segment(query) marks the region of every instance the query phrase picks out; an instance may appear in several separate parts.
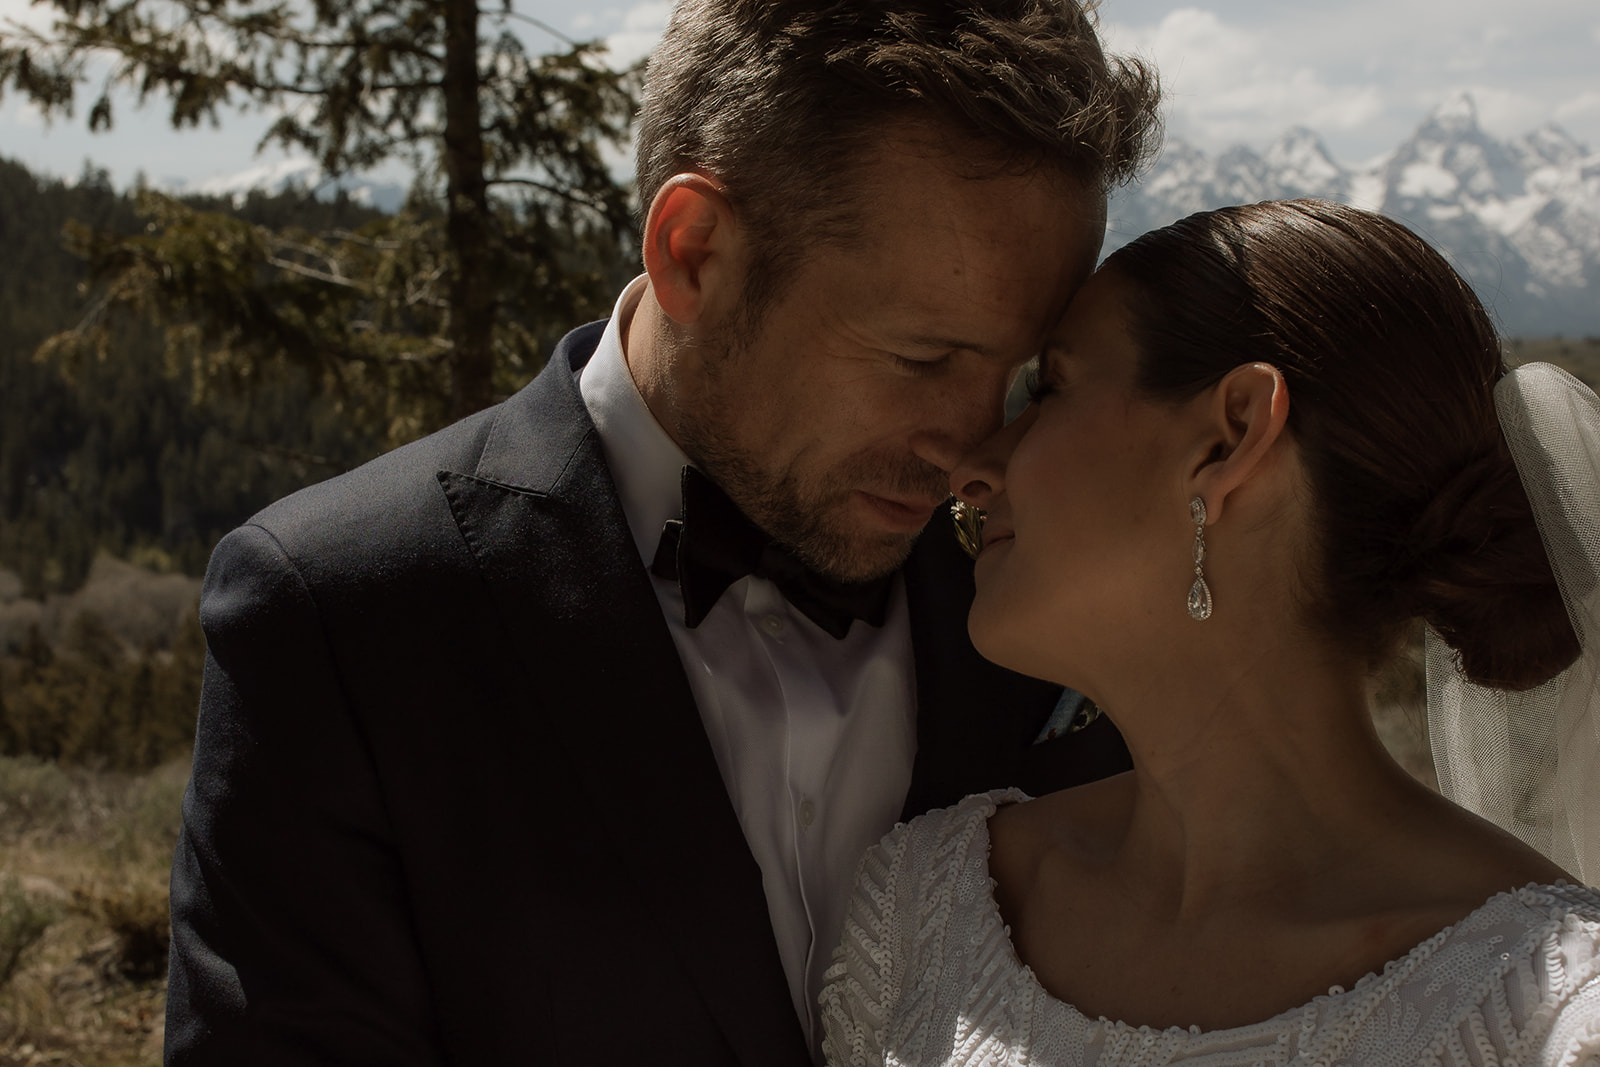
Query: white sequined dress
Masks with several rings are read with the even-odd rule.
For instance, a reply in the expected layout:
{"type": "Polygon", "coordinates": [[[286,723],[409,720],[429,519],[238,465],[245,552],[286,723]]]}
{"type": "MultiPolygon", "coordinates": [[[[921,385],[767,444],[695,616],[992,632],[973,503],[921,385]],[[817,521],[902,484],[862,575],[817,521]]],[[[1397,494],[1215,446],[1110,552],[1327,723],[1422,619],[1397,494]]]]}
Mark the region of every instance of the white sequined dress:
{"type": "Polygon", "coordinates": [[[988,819],[1000,803],[1027,798],[1013,791],[996,791],[900,825],[864,858],[843,934],[821,996],[829,1067],[976,1067],[1153,1067],[1182,1064],[1186,1067],[1433,1067],[1600,1067],[1600,892],[1566,885],[1530,887],[1498,896],[1375,974],[1256,1025],[1221,1030],[1155,1029],[1088,1017],[1049,995],[1017,957],[993,897],[988,864],[988,819]]]}

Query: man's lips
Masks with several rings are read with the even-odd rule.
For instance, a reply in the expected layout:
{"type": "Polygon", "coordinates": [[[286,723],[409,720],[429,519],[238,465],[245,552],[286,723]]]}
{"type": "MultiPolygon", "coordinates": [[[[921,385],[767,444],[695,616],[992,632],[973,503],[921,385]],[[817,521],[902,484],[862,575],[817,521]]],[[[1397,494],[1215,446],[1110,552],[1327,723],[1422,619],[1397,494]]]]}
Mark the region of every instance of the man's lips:
{"type": "Polygon", "coordinates": [[[861,490],[860,495],[875,511],[893,526],[912,532],[919,530],[925,525],[937,507],[944,502],[943,498],[936,500],[925,498],[891,498],[861,490]]]}
{"type": "Polygon", "coordinates": [[[938,497],[890,497],[872,493],[865,493],[870,497],[919,513],[931,514],[935,508],[946,502],[948,496],[938,497]]]}

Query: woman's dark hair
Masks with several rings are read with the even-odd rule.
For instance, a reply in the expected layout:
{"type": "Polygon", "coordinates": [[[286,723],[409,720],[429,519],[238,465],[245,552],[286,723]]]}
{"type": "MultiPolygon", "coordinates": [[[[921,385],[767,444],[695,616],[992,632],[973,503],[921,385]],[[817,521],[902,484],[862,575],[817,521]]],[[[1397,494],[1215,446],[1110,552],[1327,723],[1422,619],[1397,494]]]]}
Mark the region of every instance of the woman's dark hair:
{"type": "Polygon", "coordinates": [[[1406,624],[1420,616],[1458,652],[1465,675],[1479,684],[1522,690],[1547,680],[1576,659],[1579,647],[1497,418],[1492,390],[1505,371],[1498,334],[1471,289],[1442,257],[1404,226],[1375,214],[1320,200],[1254,204],[1198,214],[1139,238],[1109,257],[1104,267],[1132,285],[1127,307],[1140,353],[1139,384],[1150,395],[1175,401],[1193,397],[1242,363],[1269,362],[1284,374],[1290,394],[1289,426],[1309,476],[1320,568],[1311,584],[1312,616],[1350,646],[1375,659],[1393,648],[1406,624]]]}

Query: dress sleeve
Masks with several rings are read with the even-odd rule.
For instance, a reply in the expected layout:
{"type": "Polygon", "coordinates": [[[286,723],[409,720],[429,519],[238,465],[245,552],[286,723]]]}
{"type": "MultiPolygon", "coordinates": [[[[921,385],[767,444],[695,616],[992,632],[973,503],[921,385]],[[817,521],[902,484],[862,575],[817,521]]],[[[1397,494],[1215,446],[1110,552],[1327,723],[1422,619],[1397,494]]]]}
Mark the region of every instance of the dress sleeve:
{"type": "Polygon", "coordinates": [[[828,1067],[881,1067],[885,1059],[886,1035],[900,992],[906,966],[896,888],[903,881],[908,839],[907,827],[901,824],[862,857],[854,890],[846,911],[842,939],[825,974],[825,986],[819,998],[824,1029],[823,1050],[828,1067]]]}
{"type": "Polygon", "coordinates": [[[1551,890],[1569,899],[1551,913],[1551,926],[1539,950],[1545,1003],[1530,1018],[1529,1033],[1535,1044],[1516,1060],[1531,1067],[1600,1067],[1600,910],[1595,907],[1594,892],[1588,888],[1551,890]]]}
{"type": "Polygon", "coordinates": [[[1596,974],[1564,1001],[1557,1013],[1541,1053],[1534,1062],[1537,1067],[1600,1067],[1600,974],[1596,974]]]}

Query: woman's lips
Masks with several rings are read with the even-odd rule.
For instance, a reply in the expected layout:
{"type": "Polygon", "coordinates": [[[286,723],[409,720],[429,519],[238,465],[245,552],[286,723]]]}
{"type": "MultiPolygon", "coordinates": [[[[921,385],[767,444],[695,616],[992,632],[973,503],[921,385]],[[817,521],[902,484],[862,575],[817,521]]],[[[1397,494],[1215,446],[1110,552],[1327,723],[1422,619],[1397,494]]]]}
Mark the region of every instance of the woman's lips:
{"type": "Polygon", "coordinates": [[[1002,528],[997,529],[993,527],[991,523],[986,523],[983,529],[982,551],[980,556],[991,548],[998,544],[1012,540],[1014,535],[1010,530],[1002,528]]]}

